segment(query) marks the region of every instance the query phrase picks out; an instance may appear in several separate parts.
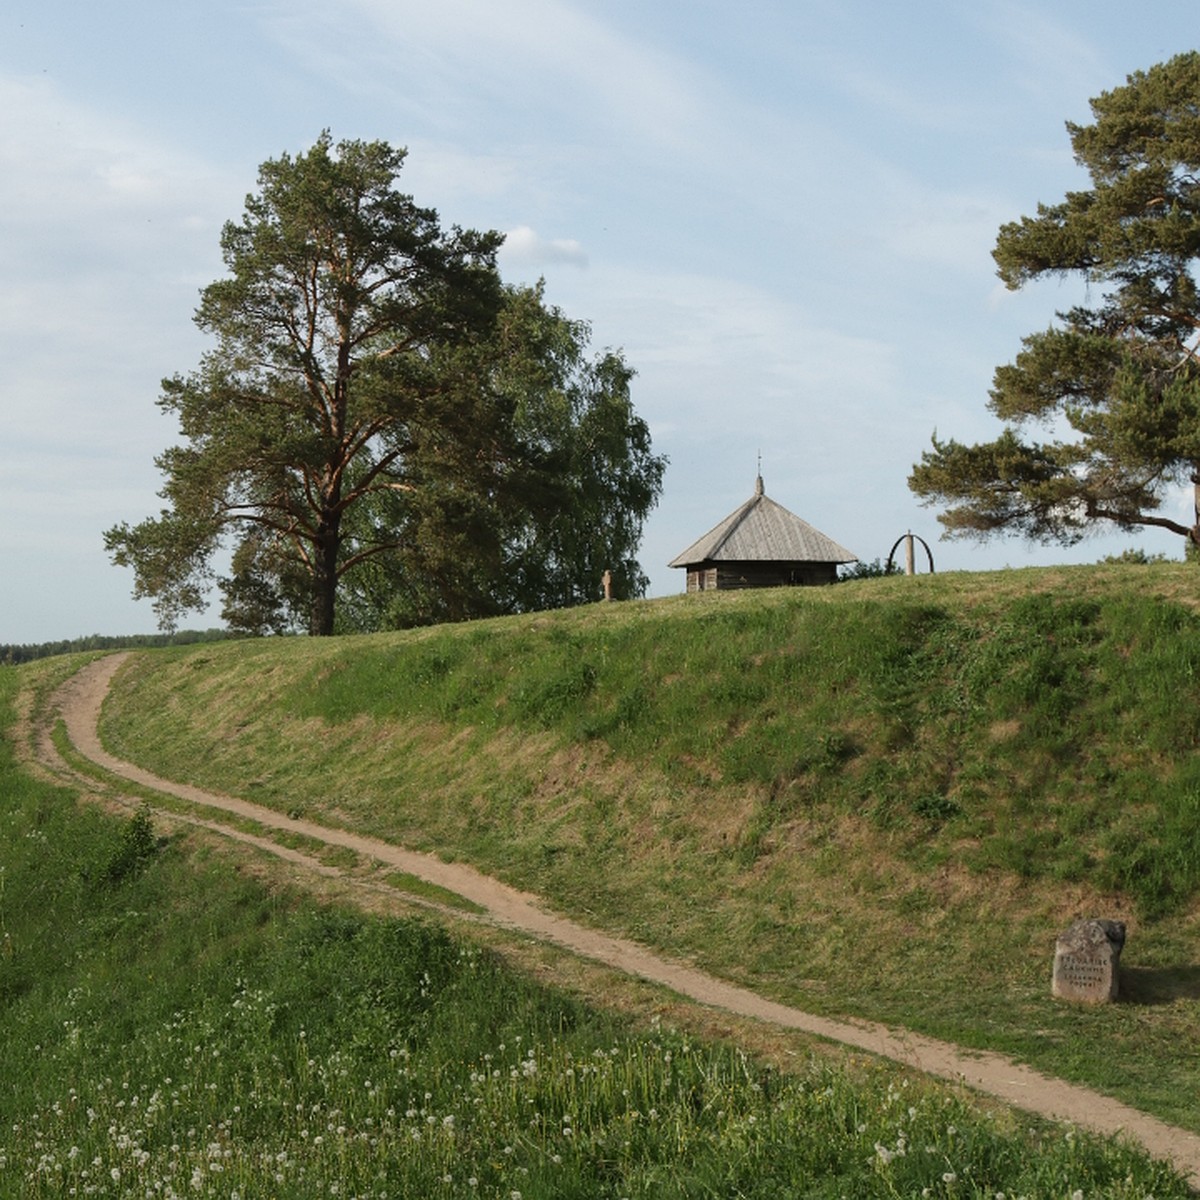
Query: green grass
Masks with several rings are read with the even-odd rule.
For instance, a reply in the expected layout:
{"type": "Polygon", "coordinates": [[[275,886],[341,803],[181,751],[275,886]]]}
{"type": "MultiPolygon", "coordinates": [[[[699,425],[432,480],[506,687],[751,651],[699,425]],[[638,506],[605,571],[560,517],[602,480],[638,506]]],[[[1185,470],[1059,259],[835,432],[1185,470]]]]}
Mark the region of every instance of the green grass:
{"type": "Polygon", "coordinates": [[[372,637],[231,644],[139,654],[119,679],[103,725],[111,749],[155,770],[477,865],[574,916],[619,931],[778,998],[824,1013],[862,1015],[1013,1055],[1200,1130],[1200,849],[1200,707],[1195,702],[1200,633],[1192,568],[1165,564],[868,580],[832,588],[682,597],[372,637]],[[1048,982],[1055,935],[1079,915],[1126,919],[1125,1003],[1087,1013],[1051,1001],[1048,982]]]}
{"type": "MultiPolygon", "coordinates": [[[[153,805],[161,811],[180,814],[217,823],[273,841],[282,846],[299,851],[326,865],[351,870],[361,865],[359,855],[351,849],[330,845],[325,841],[290,830],[273,828],[243,817],[235,818],[220,809],[187,801],[168,793],[123,779],[81,755],[70,742],[64,722],[57,720],[51,734],[52,744],[64,762],[77,774],[95,781],[111,791],[119,792],[126,804],[131,798],[140,798],[146,806],[153,805]]],[[[438,906],[476,914],[484,911],[480,906],[456,894],[406,872],[388,871],[384,880],[389,888],[438,906]]],[[[298,818],[303,811],[294,807],[287,815],[298,818]]]]}
{"type": "MultiPolygon", "coordinates": [[[[511,970],[496,953],[422,920],[373,917],[270,887],[184,834],[162,839],[144,812],[114,818],[19,769],[9,737],[0,742],[0,1189],[0,1196],[43,1197],[486,1197],[493,1200],[587,1197],[989,1196],[1185,1197],[1183,1182],[1124,1146],[980,1111],[966,1094],[912,1080],[887,1066],[801,1058],[783,1074],[735,1050],[659,1027],[640,1030],[511,970]]],[[[49,678],[23,669],[0,673],[0,728],[11,733],[12,701],[49,678]]]]}
{"type": "MultiPolygon", "coordinates": [[[[268,668],[288,675],[262,697],[301,727],[310,719],[334,730],[356,722],[419,722],[459,730],[469,752],[495,731],[550,735],[561,744],[594,745],[688,793],[712,785],[753,792],[763,808],[742,850],[754,855],[769,832],[815,808],[866,817],[876,829],[899,832],[907,860],[927,869],[953,845],[956,858],[978,872],[992,867],[1024,877],[1080,881],[1128,896],[1148,918],[1188,904],[1200,885],[1200,767],[1189,752],[1200,740],[1200,706],[1188,703],[1200,658],[1200,617],[1187,604],[1128,591],[1094,597],[1050,589],[965,603],[934,581],[869,581],[833,590],[834,601],[803,596],[694,598],[691,612],[674,603],[513,620],[417,635],[348,640],[326,650],[233,646],[191,654],[162,682],[182,695],[190,673],[212,663],[223,671],[268,668]]],[[[242,746],[292,759],[295,746],[250,722],[220,729],[242,746]]],[[[132,749],[149,734],[141,708],[108,726],[115,743],[132,749]]],[[[210,752],[207,740],[188,745],[176,732],[153,737],[152,757],[210,752]]],[[[293,779],[282,763],[268,776],[223,778],[266,796],[293,779]]],[[[172,719],[171,696],[161,694],[160,730],[172,719]]],[[[201,678],[193,696],[219,683],[201,678]]]]}

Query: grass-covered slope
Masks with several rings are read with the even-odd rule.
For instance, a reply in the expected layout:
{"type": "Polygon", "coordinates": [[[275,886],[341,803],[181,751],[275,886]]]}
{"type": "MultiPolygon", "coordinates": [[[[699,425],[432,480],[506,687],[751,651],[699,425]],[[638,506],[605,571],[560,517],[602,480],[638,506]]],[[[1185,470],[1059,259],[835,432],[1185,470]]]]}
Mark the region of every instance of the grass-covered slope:
{"type": "Polygon", "coordinates": [[[1200,1129],[1200,933],[1200,799],[1197,577],[1192,567],[1157,565],[871,580],[831,588],[685,597],[359,639],[243,643],[140,655],[120,678],[103,727],[111,749],[157,771],[473,862],[559,907],[779,997],[817,1010],[860,1014],[1022,1056],[1053,1072],[1102,1087],[1170,1120],[1200,1129]],[[1085,1012],[1050,1001],[1048,983],[1055,933],[1078,915],[1114,916],[1130,923],[1123,976],[1126,1004],[1085,1012]]]}
{"type": "Polygon", "coordinates": [[[977,1110],[965,1095],[911,1081],[885,1067],[795,1059],[784,1075],[733,1051],[665,1030],[632,1031],[625,1023],[509,970],[494,953],[418,920],[364,916],[262,881],[208,839],[158,835],[145,813],[117,818],[17,766],[10,739],[15,692],[36,692],[56,667],[0,671],[0,952],[0,1195],[30,1199],[70,1196],[137,1198],[485,1197],[489,1200],[908,1195],[1184,1197],[1188,1190],[1171,1173],[1111,1141],[1035,1129],[977,1110]]]}

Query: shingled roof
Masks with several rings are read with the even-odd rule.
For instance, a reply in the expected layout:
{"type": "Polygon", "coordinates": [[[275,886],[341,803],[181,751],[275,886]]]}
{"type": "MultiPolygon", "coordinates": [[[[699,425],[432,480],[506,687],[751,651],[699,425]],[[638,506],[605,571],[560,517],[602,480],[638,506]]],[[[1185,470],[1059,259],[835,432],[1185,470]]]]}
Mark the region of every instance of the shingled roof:
{"type": "Polygon", "coordinates": [[[729,562],[844,563],[857,561],[856,555],[765,495],[761,474],[756,480],[755,493],[750,499],[670,562],[670,567],[685,567],[696,564],[729,562]]]}

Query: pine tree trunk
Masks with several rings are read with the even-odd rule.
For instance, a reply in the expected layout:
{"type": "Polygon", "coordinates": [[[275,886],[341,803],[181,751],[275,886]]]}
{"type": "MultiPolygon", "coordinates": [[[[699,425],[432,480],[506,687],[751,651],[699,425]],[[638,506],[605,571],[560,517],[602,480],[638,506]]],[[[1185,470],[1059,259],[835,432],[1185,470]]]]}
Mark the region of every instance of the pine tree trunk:
{"type": "Polygon", "coordinates": [[[338,575],[337,568],[340,539],[339,523],[335,517],[322,527],[317,548],[316,564],[317,568],[313,583],[313,600],[309,631],[312,636],[331,636],[334,632],[338,575]]]}
{"type": "Polygon", "coordinates": [[[1193,464],[1193,472],[1191,478],[1193,485],[1193,498],[1194,520],[1192,528],[1189,535],[1189,539],[1194,546],[1200,547],[1200,464],[1193,464]]]}

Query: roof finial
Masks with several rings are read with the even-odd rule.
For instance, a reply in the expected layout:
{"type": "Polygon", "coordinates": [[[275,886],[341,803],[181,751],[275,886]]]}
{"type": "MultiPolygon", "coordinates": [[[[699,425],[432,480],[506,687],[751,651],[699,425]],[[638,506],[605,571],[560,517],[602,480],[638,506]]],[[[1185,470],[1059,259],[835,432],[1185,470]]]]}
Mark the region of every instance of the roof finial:
{"type": "Polygon", "coordinates": [[[762,457],[760,449],[757,458],[757,474],[755,488],[755,495],[760,496],[764,494],[764,485],[761,471],[762,457]]]}

